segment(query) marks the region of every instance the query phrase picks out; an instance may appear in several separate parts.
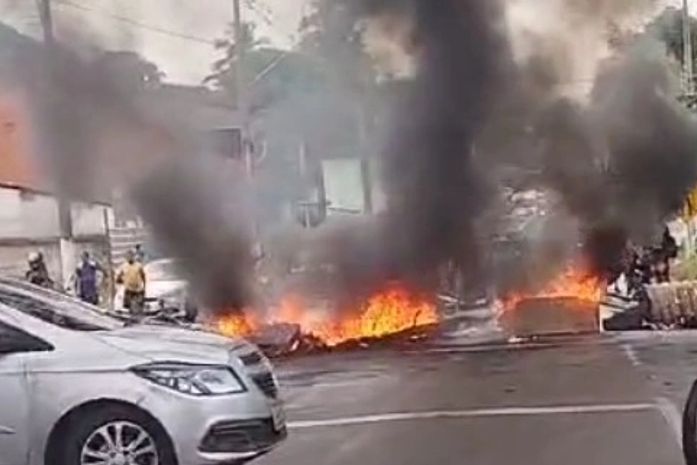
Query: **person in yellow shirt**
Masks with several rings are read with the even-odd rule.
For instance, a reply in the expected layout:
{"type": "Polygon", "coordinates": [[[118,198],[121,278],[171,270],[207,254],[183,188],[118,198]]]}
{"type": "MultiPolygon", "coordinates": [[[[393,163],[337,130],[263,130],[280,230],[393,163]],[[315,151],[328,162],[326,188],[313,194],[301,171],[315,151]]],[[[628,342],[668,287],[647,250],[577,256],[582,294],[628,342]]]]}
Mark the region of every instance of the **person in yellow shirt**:
{"type": "Polygon", "coordinates": [[[124,291],[123,306],[133,314],[137,315],[142,313],[145,299],[146,279],[143,264],[135,260],[135,254],[132,250],[128,250],[126,257],[126,262],[122,265],[117,274],[116,282],[124,286],[124,291]]]}

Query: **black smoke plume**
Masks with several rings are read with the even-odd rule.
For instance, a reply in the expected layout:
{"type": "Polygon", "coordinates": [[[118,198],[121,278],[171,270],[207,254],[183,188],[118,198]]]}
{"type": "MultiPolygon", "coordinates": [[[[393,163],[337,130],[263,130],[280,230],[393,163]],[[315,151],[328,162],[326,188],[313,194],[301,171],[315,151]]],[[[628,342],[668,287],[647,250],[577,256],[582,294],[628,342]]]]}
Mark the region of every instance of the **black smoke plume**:
{"type": "Polygon", "coordinates": [[[201,136],[187,119],[189,115],[173,110],[150,90],[133,86],[133,76],[116,73],[102,53],[79,54],[62,44],[56,44],[49,49],[38,45],[16,56],[13,84],[24,96],[31,116],[33,144],[36,150],[38,164],[48,175],[54,191],[69,200],[109,200],[116,191],[124,192],[133,202],[154,235],[162,252],[178,259],[182,273],[192,285],[194,295],[208,308],[232,311],[244,308],[252,303],[253,261],[249,227],[251,215],[245,200],[251,197],[243,173],[221,157],[208,152],[201,136]]]}
{"type": "Polygon", "coordinates": [[[415,51],[418,71],[415,77],[404,85],[402,98],[393,110],[392,127],[381,155],[383,186],[388,199],[386,211],[370,229],[344,231],[343,238],[330,240],[332,260],[338,260],[340,274],[348,288],[380,286],[387,280],[401,280],[425,286],[434,284],[439,266],[453,259],[463,267],[475,267],[478,261],[476,220],[487,205],[489,197],[487,187],[474,162],[475,140],[499,91],[505,84],[505,67],[509,54],[502,30],[503,10],[498,1],[368,1],[350,2],[351,13],[358,19],[389,15],[409,21],[413,27],[410,48],[415,51]]]}
{"type": "MultiPolygon", "coordinates": [[[[482,227],[495,205],[496,186],[504,177],[509,184],[557,192],[562,208],[578,220],[584,257],[596,273],[613,274],[628,240],[648,245],[667,219],[680,209],[682,201],[697,180],[697,159],[692,149],[697,141],[694,122],[677,101],[673,73],[664,54],[657,54],[653,38],[640,36],[617,49],[599,66],[589,98],[570,98],[560,91],[572,58],[553,35],[536,37],[536,47],[527,59],[513,59],[513,39],[507,32],[504,13],[506,2],[469,0],[411,1],[365,0],[350,3],[351,15],[376,20],[387,15],[403,19],[413,30],[407,49],[416,60],[416,76],[403,86],[404,96],[394,112],[392,131],[382,154],[383,184],[389,202],[374,235],[347,235],[339,243],[345,251],[337,260],[350,288],[357,282],[378,283],[386,279],[405,279],[427,284],[441,264],[453,260],[472,276],[487,277],[487,251],[496,232],[482,227]],[[503,176],[514,168],[519,170],[519,176],[503,176]]],[[[591,0],[564,4],[575,25],[595,28],[650,6],[652,2],[609,2],[591,0]]],[[[578,236],[568,237],[568,248],[575,249],[578,236]]],[[[549,263],[550,271],[563,264],[549,263]]],[[[525,274],[525,263],[515,272],[525,274]]],[[[567,258],[565,253],[555,253],[560,260],[567,258]]]]}
{"type": "Polygon", "coordinates": [[[676,99],[670,72],[663,60],[632,50],[626,55],[606,63],[598,75],[588,103],[581,106],[561,99],[543,111],[537,128],[542,152],[543,183],[561,194],[567,208],[581,220],[586,236],[586,250],[598,272],[608,272],[616,264],[626,241],[649,245],[662,230],[662,223],[679,210],[697,180],[697,160],[694,149],[697,138],[697,128],[686,110],[676,99]]]}
{"type": "MultiPolygon", "coordinates": [[[[601,272],[612,267],[627,238],[644,242],[656,226],[674,212],[697,178],[697,168],[692,150],[696,141],[694,123],[674,99],[670,68],[639,44],[615,51],[615,57],[601,66],[591,95],[585,99],[571,99],[558,90],[565,77],[554,36],[539,37],[536,53],[523,59],[515,56],[505,12],[512,0],[343,0],[345,14],[357,24],[386,16],[406,21],[411,32],[407,49],[415,63],[415,75],[403,83],[381,159],[383,185],[387,198],[386,211],[354,228],[331,230],[318,245],[322,258],[334,264],[346,294],[356,295],[394,279],[433,287],[440,267],[453,260],[473,278],[488,279],[487,256],[502,211],[496,197],[503,183],[552,190],[562,199],[562,208],[579,220],[582,239],[594,266],[601,272]],[[512,181],[502,174],[519,171],[512,181]]],[[[236,200],[251,195],[243,189],[230,191],[232,182],[219,174],[226,169],[198,154],[201,147],[182,122],[153,116],[149,104],[90,61],[71,54],[58,61],[41,53],[26,61],[40,63],[29,84],[41,141],[51,170],[62,191],[72,195],[104,185],[103,180],[115,177],[119,184],[129,186],[145,218],[172,254],[182,259],[187,274],[204,300],[216,308],[240,308],[251,304],[249,277],[253,276],[247,207],[236,200]],[[141,164],[158,153],[159,165],[141,164]]],[[[623,14],[630,9],[630,1],[567,1],[576,21],[599,23],[608,15],[623,14]]]]}

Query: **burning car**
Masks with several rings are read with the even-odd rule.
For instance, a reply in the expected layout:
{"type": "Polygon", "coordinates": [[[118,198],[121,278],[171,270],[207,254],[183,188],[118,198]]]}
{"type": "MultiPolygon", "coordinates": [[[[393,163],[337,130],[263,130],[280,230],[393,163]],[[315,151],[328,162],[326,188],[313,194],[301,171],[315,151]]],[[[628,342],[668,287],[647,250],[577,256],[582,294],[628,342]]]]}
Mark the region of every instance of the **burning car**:
{"type": "Polygon", "coordinates": [[[285,416],[275,377],[266,358],[247,342],[208,333],[166,327],[130,326],[101,313],[98,309],[57,293],[14,281],[0,280],[0,378],[3,389],[0,395],[0,462],[12,464],[145,464],[154,465],[238,463],[250,460],[270,450],[286,437],[285,416]]]}

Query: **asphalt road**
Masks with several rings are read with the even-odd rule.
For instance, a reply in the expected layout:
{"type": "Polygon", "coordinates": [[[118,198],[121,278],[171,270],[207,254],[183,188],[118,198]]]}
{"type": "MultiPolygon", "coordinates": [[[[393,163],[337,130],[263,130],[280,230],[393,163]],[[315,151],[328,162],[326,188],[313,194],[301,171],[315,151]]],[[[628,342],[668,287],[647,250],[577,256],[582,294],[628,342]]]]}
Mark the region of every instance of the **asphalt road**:
{"type": "Polygon", "coordinates": [[[256,462],[260,465],[462,465],[500,465],[510,463],[528,465],[677,465],[683,463],[679,443],[679,412],[693,376],[697,377],[697,334],[676,337],[665,335],[606,337],[575,339],[532,348],[517,348],[425,347],[408,351],[388,351],[325,355],[285,361],[277,365],[288,408],[290,432],[288,441],[276,451],[256,462]]]}

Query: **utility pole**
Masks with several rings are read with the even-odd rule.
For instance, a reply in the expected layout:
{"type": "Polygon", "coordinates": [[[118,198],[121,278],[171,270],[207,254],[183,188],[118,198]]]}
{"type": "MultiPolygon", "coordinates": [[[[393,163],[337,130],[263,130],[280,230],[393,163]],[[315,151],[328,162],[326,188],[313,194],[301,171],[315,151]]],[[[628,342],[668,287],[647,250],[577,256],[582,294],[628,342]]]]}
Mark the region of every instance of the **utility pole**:
{"type": "Polygon", "coordinates": [[[246,56],[245,43],[245,32],[242,19],[241,4],[241,0],[233,0],[235,55],[236,53],[235,72],[235,79],[234,83],[235,87],[236,106],[241,119],[241,148],[247,174],[251,180],[253,173],[253,167],[249,145],[249,118],[248,111],[247,92],[245,78],[245,60],[246,56]]]}
{"type": "Polygon", "coordinates": [[[44,42],[48,47],[53,47],[54,41],[52,15],[50,0],[36,0],[42,27],[43,32],[44,42]]]}
{"type": "MultiPolygon", "coordinates": [[[[73,235],[73,228],[71,210],[71,203],[60,191],[57,196],[60,233],[60,243],[59,243],[61,267],[61,272],[64,290],[68,285],[75,266],[75,247],[73,235]]],[[[55,57],[55,42],[51,4],[51,0],[36,0],[38,10],[43,32],[44,44],[46,48],[46,55],[49,65],[48,70],[49,74],[53,72],[53,65],[52,61],[55,57]]],[[[55,109],[51,108],[47,111],[52,111],[55,109]]],[[[54,117],[53,113],[50,117],[54,117]]]]}
{"type": "Polygon", "coordinates": [[[247,179],[252,192],[252,235],[255,258],[260,258],[263,254],[256,209],[256,192],[254,182],[254,162],[251,139],[248,93],[246,78],[246,33],[242,17],[241,0],[233,0],[233,22],[236,60],[235,67],[235,79],[234,83],[237,109],[241,122],[240,126],[241,154],[244,160],[247,179]]]}
{"type": "Polygon", "coordinates": [[[684,56],[685,92],[689,99],[695,92],[694,84],[694,67],[692,39],[691,25],[688,0],[683,0],[683,44],[684,56]]]}
{"type": "MultiPolygon", "coordinates": [[[[689,108],[693,106],[695,93],[693,49],[692,44],[692,37],[691,24],[688,0],[683,0],[682,17],[683,15],[683,48],[684,54],[683,58],[684,64],[685,94],[684,98],[689,108]]],[[[689,211],[686,220],[687,243],[685,249],[685,253],[687,257],[691,257],[694,252],[694,238],[695,234],[694,227],[694,219],[689,211]]]]}

